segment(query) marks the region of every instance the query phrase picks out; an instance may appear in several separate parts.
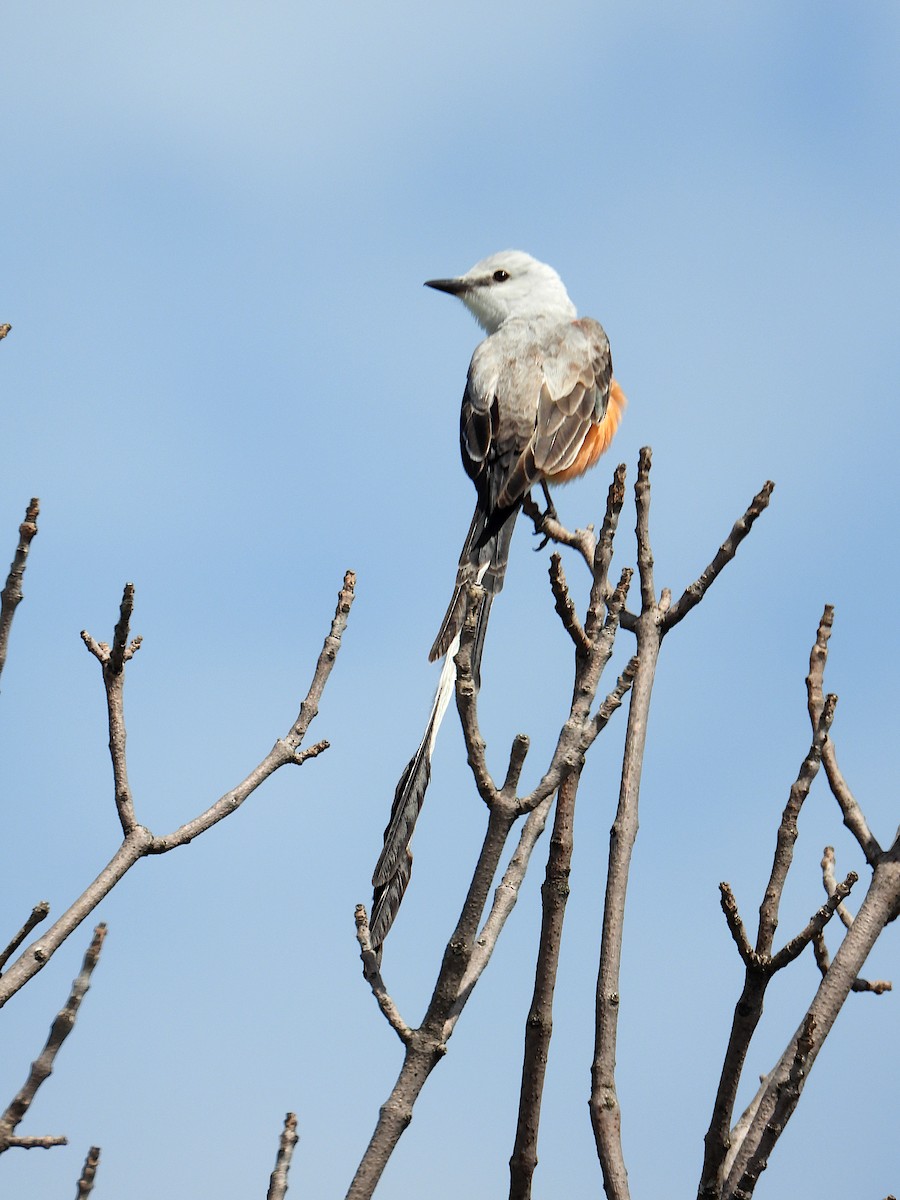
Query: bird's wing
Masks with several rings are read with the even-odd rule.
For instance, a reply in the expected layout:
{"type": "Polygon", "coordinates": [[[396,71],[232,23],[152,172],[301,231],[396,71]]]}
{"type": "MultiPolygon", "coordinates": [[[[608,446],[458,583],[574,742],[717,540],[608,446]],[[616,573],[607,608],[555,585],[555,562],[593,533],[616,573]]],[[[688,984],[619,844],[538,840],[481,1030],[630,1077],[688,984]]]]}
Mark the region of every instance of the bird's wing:
{"type": "Polygon", "coordinates": [[[528,441],[520,444],[518,456],[511,464],[496,498],[500,507],[519,502],[536,482],[564,475],[573,468],[591,430],[603,420],[608,407],[612,367],[609,345],[605,332],[595,320],[583,319],[554,327],[539,345],[540,354],[534,368],[527,372],[529,386],[526,391],[537,391],[532,410],[532,424],[528,441]]]}

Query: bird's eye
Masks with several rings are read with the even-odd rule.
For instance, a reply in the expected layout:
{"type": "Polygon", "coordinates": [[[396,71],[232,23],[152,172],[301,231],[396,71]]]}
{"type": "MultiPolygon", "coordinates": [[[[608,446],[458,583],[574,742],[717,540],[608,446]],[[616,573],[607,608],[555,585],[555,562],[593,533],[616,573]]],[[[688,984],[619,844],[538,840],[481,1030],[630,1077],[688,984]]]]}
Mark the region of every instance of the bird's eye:
{"type": "Polygon", "coordinates": [[[509,279],[509,273],[503,269],[499,269],[494,272],[492,277],[495,282],[501,283],[509,279]]]}

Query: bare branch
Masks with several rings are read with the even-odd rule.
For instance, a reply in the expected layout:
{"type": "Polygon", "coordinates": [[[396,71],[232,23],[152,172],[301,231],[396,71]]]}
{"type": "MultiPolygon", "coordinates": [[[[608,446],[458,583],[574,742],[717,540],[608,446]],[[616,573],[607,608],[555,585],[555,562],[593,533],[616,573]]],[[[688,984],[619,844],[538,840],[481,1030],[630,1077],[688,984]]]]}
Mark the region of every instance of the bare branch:
{"type": "Polygon", "coordinates": [[[100,1158],[100,1148],[95,1146],[90,1148],[86,1157],[77,1187],[76,1200],[86,1200],[93,1189],[96,1173],[100,1158]]]}
{"type": "Polygon", "coordinates": [[[813,1058],[816,1021],[813,1013],[807,1013],[795,1046],[787,1078],[777,1085],[777,1098],[773,1112],[765,1127],[757,1148],[746,1167],[737,1186],[737,1196],[751,1197],[761,1173],[768,1165],[768,1158],[797,1103],[813,1058]]]}
{"type": "Polygon", "coordinates": [[[49,1149],[68,1145],[68,1139],[64,1136],[12,1136],[1,1145],[3,1149],[15,1148],[20,1149],[49,1149]]]}
{"type": "Polygon", "coordinates": [[[617,530],[619,517],[624,503],[626,474],[626,464],[620,463],[615,470],[612,482],[608,491],[606,511],[597,543],[592,566],[595,582],[606,591],[610,590],[608,583],[608,575],[612,560],[614,538],[617,530]]]}
{"type": "MultiPolygon", "coordinates": [[[[89,988],[91,976],[99,958],[106,932],[106,924],[100,924],[96,928],[90,945],[84,957],[81,969],[74,981],[66,1004],[52,1023],[47,1041],[40,1055],[33,1063],[27,1080],[0,1118],[0,1153],[14,1145],[24,1146],[24,1139],[14,1139],[14,1132],[27,1113],[40,1087],[52,1072],[56,1057],[63,1043],[73,1028],[82,1001],[89,988]]],[[[65,1139],[38,1139],[33,1144],[42,1146],[65,1144],[65,1139]]]]}
{"type": "Polygon", "coordinates": [[[858,880],[858,875],[851,871],[843,883],[837,884],[833,893],[828,900],[811,918],[803,930],[787,942],[783,948],[769,960],[768,971],[772,974],[793,962],[807,945],[822,934],[824,928],[858,880]]]}
{"type": "Polygon", "coordinates": [[[681,621],[688,612],[698,604],[724,568],[734,557],[741,543],[749,533],[756,520],[768,505],[775,485],[772,481],[768,481],[757,494],[744,514],[734,525],[730,533],[711,562],[697,580],[687,587],[680,598],[671,607],[665,619],[665,633],[681,621]]]}
{"type": "MultiPolygon", "coordinates": [[[[823,857],[820,864],[823,874],[823,883],[826,893],[830,897],[834,896],[838,888],[835,872],[835,855],[833,846],[826,846],[823,852],[823,857]]],[[[852,914],[842,902],[837,906],[837,912],[845,928],[849,929],[852,924],[852,914]]]]}
{"type": "Polygon", "coordinates": [[[515,906],[534,846],[544,830],[548,813],[555,797],[551,794],[538,804],[529,814],[523,826],[517,847],[495,892],[492,908],[479,934],[466,972],[460,984],[460,996],[448,1022],[450,1033],[472,989],[489,961],[506,920],[515,906]]]}
{"type": "Polygon", "coordinates": [[[393,1151],[412,1118],[413,1108],[429,1076],[446,1051],[445,1032],[460,994],[462,980],[471,960],[478,923],[507,838],[515,818],[512,804],[508,800],[490,804],[487,831],[457,925],[447,945],[433,994],[421,1026],[410,1032],[400,1073],[391,1093],[381,1108],[375,1129],[347,1193],[347,1200],[369,1200],[393,1151]]]}
{"type": "Polygon", "coordinates": [[[637,516],[636,532],[638,567],[641,588],[642,610],[648,612],[656,606],[656,599],[653,575],[654,564],[649,534],[650,488],[649,476],[652,463],[652,451],[650,447],[644,447],[639,451],[638,476],[635,486],[635,496],[637,516]]]}
{"type": "Polygon", "coordinates": [[[823,744],[833,721],[837,697],[830,694],[826,699],[816,725],[811,746],[802,764],[783,813],[778,832],[772,870],[760,909],[760,918],[756,949],[759,955],[770,955],[775,932],[778,922],[778,911],[785,882],[793,857],[793,848],[798,835],[797,819],[819,768],[823,744]]]}
{"type": "Polygon", "coordinates": [[[590,649],[590,641],[577,615],[575,605],[569,593],[560,555],[554,552],[551,556],[549,571],[551,586],[555,601],[555,607],[564,627],[569,634],[577,651],[586,655],[590,649]]]}
{"type": "Polygon", "coordinates": [[[129,627],[134,605],[134,585],[126,582],[120,606],[120,618],[115,628],[112,647],[98,642],[84,629],[80,636],[89,650],[101,663],[107,702],[110,754],[113,768],[115,801],[123,834],[127,838],[134,830],[137,824],[132,793],[128,779],[126,753],[126,730],[124,714],[124,665],[140,647],[141,639],[137,638],[129,644],[128,639],[129,627]]]}
{"type": "MultiPolygon", "coordinates": [[[[870,866],[874,866],[882,852],[882,848],[871,832],[861,809],[849,788],[837,764],[834,744],[829,736],[822,747],[822,763],[832,792],[841,810],[844,824],[857,840],[870,866]]],[[[823,686],[824,671],[827,660],[828,645],[833,625],[834,607],[826,604],[817,631],[817,636],[810,655],[810,667],[807,679],[808,707],[814,730],[824,705],[823,686]]]]}
{"type": "Polygon", "coordinates": [[[364,977],[369,984],[383,1014],[400,1039],[405,1044],[409,1044],[412,1036],[412,1030],[402,1018],[396,1005],[387,990],[380,972],[379,956],[372,946],[366,907],[360,904],[355,908],[355,920],[363,967],[364,977]]]}
{"type": "Polygon", "coordinates": [[[330,748],[330,742],[323,739],[309,747],[301,750],[296,751],[291,761],[297,765],[301,765],[308,760],[317,757],[326,750],[330,748]]]}
{"type": "MultiPolygon", "coordinates": [[[[16,608],[23,598],[22,584],[31,542],[38,533],[37,521],[39,513],[39,501],[36,497],[31,499],[26,511],[24,519],[19,528],[19,540],[4,588],[0,592],[0,675],[5,664],[11,627],[16,608]]],[[[8,332],[10,326],[1,327],[8,332]]]]}
{"type": "Polygon", "coordinates": [[[611,656],[632,573],[627,567],[623,572],[618,585],[608,602],[607,618],[602,629],[593,642],[591,654],[577,665],[570,716],[561,730],[550,765],[533,791],[517,802],[519,812],[528,812],[557,790],[565,774],[580,768],[584,756],[631,685],[633,677],[630,663],[592,722],[589,713],[601,675],[611,656]]]}
{"type": "Polygon", "coordinates": [[[0,971],[22,943],[31,931],[49,915],[50,909],[49,901],[42,901],[34,906],[31,913],[23,926],[0,955],[0,971]]]}
{"type": "Polygon", "coordinates": [[[288,1190],[288,1177],[292,1156],[299,1137],[297,1130],[297,1116],[290,1111],[285,1118],[283,1130],[280,1138],[279,1147],[267,1194],[267,1200],[284,1200],[288,1190]]]}
{"type": "Polygon", "coordinates": [[[542,919],[534,991],[526,1025],[522,1080],[515,1143],[510,1162],[510,1200],[530,1200],[533,1174],[537,1164],[537,1145],[542,1097],[552,1029],[552,1011],[566,903],[569,895],[569,878],[573,846],[573,823],[579,776],[575,772],[564,779],[559,790],[544,884],[542,888],[542,919]]]}
{"type": "Polygon", "coordinates": [[[571,547],[580,553],[590,568],[596,548],[596,540],[592,525],[572,532],[565,528],[553,513],[542,511],[529,493],[523,501],[522,512],[534,522],[535,533],[540,534],[554,542],[571,547]]]}
{"type": "MultiPolygon", "coordinates": [[[[638,656],[630,702],[618,806],[611,833],[596,996],[596,1027],[590,1103],[591,1120],[608,1200],[627,1200],[629,1194],[621,1138],[621,1120],[615,1077],[620,972],[624,911],[630,862],[638,827],[638,802],[650,700],[661,638],[654,600],[651,607],[642,613],[637,624],[638,656]]],[[[647,570],[652,561],[647,542],[643,554],[642,596],[652,595],[652,577],[647,570]]]]}
{"type": "Polygon", "coordinates": [[[736,901],[731,888],[727,881],[719,884],[720,892],[720,900],[727,924],[742,960],[747,968],[756,968],[760,966],[760,959],[750,943],[742,920],[739,914],[736,901]]]}
{"type": "MultiPolygon", "coordinates": [[[[185,845],[236,810],[267,778],[282,766],[303,760],[296,753],[317,711],[322,693],[335,661],[354,596],[355,574],[349,570],[345,575],[335,614],[316,667],[310,689],[288,734],[277,741],[271,751],[245,779],[199,816],[164,837],[156,837],[136,820],[126,831],[121,845],[105,868],[41,938],[23,951],[0,979],[0,1007],[43,967],[59,947],[138,860],[148,855],[165,853],[178,846],[185,845]]],[[[114,764],[120,817],[124,812],[123,831],[133,811],[124,770],[124,720],[121,716],[121,695],[115,694],[111,703],[114,713],[111,719],[110,743],[120,757],[118,767],[114,764]]],[[[112,667],[120,653],[84,634],[82,638],[103,666],[104,679],[118,680],[114,689],[120,689],[124,674],[112,675],[112,667]]],[[[123,597],[123,612],[116,633],[123,664],[136,649],[136,642],[127,645],[127,622],[123,623],[127,602],[123,597]]]]}

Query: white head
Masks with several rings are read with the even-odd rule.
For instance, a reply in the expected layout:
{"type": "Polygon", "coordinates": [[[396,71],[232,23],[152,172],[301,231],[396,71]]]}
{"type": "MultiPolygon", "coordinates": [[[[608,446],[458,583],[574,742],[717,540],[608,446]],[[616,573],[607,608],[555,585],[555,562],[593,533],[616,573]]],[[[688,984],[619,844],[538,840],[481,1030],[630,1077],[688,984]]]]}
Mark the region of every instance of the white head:
{"type": "Polygon", "coordinates": [[[426,281],[427,286],[458,296],[488,334],[494,333],[509,319],[533,320],[542,317],[550,317],[561,321],[574,319],[577,314],[561,279],[554,269],[521,251],[511,250],[492,255],[476,264],[464,276],[426,281]]]}

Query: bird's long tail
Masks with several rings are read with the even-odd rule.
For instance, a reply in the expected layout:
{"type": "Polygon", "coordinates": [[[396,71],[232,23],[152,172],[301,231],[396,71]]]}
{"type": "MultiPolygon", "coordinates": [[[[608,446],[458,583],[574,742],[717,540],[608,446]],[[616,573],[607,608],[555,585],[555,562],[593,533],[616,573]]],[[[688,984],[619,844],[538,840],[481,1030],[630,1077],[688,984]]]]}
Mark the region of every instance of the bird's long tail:
{"type": "Polygon", "coordinates": [[[438,731],[454,691],[456,677],[455,656],[459,646],[458,634],[448,648],[422,740],[403,772],[397,785],[389,821],[384,833],[384,845],[373,875],[374,892],[370,928],[372,946],[377,949],[382,944],[396,916],[411,874],[412,855],[409,845],[430,778],[432,755],[438,731]]]}
{"type": "Polygon", "coordinates": [[[508,559],[510,542],[519,509],[518,505],[490,518],[477,506],[462,552],[453,596],[430,654],[431,660],[444,656],[441,675],[421,742],[404,770],[396,787],[390,818],[384,834],[384,846],[373,875],[374,890],[370,929],[373,948],[379,949],[394,921],[411,875],[412,855],[409,846],[430,778],[431,759],[439,728],[455,689],[456,671],[454,659],[459,647],[460,631],[464,620],[469,585],[480,582],[485,591],[480,598],[472,661],[475,686],[480,688],[480,666],[491,603],[502,587],[508,559]]]}
{"type": "Polygon", "coordinates": [[[490,608],[494,598],[502,589],[509,556],[510,544],[520,505],[486,514],[480,503],[476,508],[468,534],[461,553],[454,593],[428,658],[431,662],[446,654],[449,646],[461,629],[465,615],[468,587],[477,581],[484,588],[473,650],[473,671],[476,687],[480,687],[480,665],[490,608]]]}

